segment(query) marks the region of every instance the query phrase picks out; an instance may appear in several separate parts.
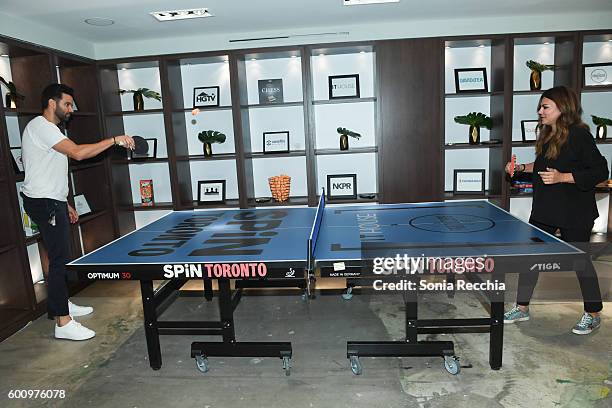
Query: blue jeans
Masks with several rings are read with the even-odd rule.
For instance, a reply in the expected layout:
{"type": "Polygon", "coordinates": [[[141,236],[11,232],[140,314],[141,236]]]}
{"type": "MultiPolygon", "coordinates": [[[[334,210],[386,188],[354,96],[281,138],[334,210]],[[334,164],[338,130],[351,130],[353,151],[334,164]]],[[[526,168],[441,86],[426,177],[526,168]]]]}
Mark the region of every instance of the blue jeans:
{"type": "Polygon", "coordinates": [[[47,282],[47,307],[48,317],[51,319],[57,316],[65,316],[69,314],[68,301],[67,271],[65,266],[70,260],[70,227],[67,206],[66,202],[43,198],[31,198],[22,194],[25,211],[38,226],[44,244],[48,251],[49,267],[47,282]],[[55,225],[50,224],[50,219],[55,215],[55,225]]]}

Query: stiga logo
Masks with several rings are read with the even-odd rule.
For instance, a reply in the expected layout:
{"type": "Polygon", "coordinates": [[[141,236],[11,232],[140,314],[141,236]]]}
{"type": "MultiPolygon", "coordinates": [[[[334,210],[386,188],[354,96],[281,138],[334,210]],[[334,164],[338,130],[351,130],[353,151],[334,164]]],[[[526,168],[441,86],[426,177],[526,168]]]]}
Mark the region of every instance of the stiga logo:
{"type": "Polygon", "coordinates": [[[530,269],[530,270],[534,271],[546,271],[561,270],[561,265],[558,263],[537,263],[539,264],[534,264],[530,269]]]}

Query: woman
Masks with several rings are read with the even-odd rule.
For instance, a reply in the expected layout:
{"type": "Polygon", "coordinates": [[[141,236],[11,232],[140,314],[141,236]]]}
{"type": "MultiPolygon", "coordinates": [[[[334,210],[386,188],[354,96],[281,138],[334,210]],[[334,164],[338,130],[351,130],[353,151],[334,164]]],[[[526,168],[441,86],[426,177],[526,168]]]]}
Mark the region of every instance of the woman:
{"type": "MultiPolygon", "coordinates": [[[[595,219],[599,216],[595,200],[595,186],[608,178],[608,169],[606,159],[601,155],[587,126],[581,119],[582,109],[577,95],[571,89],[562,86],[549,89],[542,94],[538,106],[540,130],[536,146],[536,162],[516,165],[516,170],[520,172],[533,173],[533,195],[532,210],[529,223],[551,234],[559,230],[564,241],[575,243],[588,243],[595,219]]],[[[576,334],[589,334],[600,326],[600,313],[603,307],[597,275],[591,262],[587,262],[586,271],[577,274],[584,302],[584,314],[571,331],[576,334]]],[[[504,323],[510,323],[529,320],[529,303],[538,278],[537,271],[519,274],[517,305],[504,315],[504,323]]],[[[514,170],[509,162],[504,170],[513,177],[514,170]]]]}

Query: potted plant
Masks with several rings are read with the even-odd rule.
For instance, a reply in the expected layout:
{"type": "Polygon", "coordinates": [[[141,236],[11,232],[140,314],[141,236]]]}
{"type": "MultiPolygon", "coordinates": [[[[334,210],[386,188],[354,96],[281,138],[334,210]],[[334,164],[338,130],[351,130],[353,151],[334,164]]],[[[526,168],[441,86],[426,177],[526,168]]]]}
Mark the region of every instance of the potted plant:
{"type": "Polygon", "coordinates": [[[151,90],[147,88],[139,88],[135,90],[129,90],[119,89],[119,94],[122,95],[126,93],[133,93],[134,111],[140,111],[144,110],[144,97],[154,99],[161,101],[161,96],[158,92],[151,90]]]}
{"type": "Polygon", "coordinates": [[[530,79],[530,90],[541,90],[541,75],[543,71],[550,70],[552,71],[554,69],[554,65],[550,65],[542,64],[536,61],[532,60],[528,60],[525,65],[531,70],[530,79]]]}
{"type": "Polygon", "coordinates": [[[11,81],[8,82],[0,76],[0,83],[4,84],[8,91],[5,96],[5,104],[6,108],[15,109],[17,108],[17,101],[25,99],[25,96],[17,92],[15,84],[11,81]]]}
{"type": "Polygon", "coordinates": [[[490,117],[480,112],[472,112],[468,114],[461,116],[456,116],[454,119],[455,122],[460,124],[469,125],[469,144],[480,144],[480,127],[483,126],[490,130],[492,126],[492,121],[490,117]]]}
{"type": "Polygon", "coordinates": [[[218,131],[207,130],[199,133],[198,138],[203,144],[204,152],[204,156],[208,157],[212,156],[212,143],[224,143],[226,139],[226,135],[218,131]]]}
{"type": "Polygon", "coordinates": [[[606,139],[607,135],[607,127],[608,125],[612,125],[612,120],[608,118],[598,117],[594,115],[591,115],[593,123],[597,126],[596,131],[596,138],[602,140],[606,139]]]}
{"type": "Polygon", "coordinates": [[[337,132],[341,135],[340,138],[340,150],[348,150],[349,145],[348,142],[348,136],[350,136],[357,139],[358,140],[361,136],[362,135],[358,133],[347,129],[342,127],[338,127],[337,132]]]}

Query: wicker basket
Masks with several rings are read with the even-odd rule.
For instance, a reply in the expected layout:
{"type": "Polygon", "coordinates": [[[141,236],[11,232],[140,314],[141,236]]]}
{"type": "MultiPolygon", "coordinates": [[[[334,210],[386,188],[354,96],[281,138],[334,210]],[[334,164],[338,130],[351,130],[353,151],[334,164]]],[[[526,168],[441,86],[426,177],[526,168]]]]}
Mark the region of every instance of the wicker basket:
{"type": "Polygon", "coordinates": [[[277,176],[273,176],[268,179],[272,197],[278,202],[284,202],[288,200],[290,192],[291,177],[287,175],[281,175],[277,176]]]}

